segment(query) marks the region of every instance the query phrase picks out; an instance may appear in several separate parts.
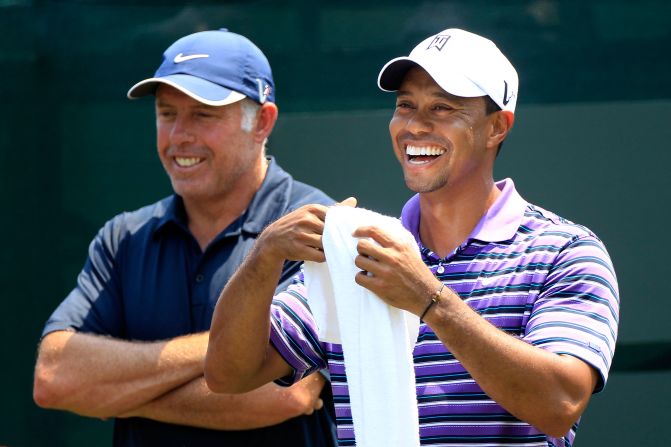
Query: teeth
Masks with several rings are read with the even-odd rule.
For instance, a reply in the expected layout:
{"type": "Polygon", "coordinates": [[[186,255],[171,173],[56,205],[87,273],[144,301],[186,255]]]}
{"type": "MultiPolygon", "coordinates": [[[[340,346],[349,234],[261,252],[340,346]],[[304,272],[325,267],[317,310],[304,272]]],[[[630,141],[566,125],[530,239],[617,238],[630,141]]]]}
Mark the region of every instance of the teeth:
{"type": "Polygon", "coordinates": [[[412,156],[426,155],[431,156],[437,156],[441,155],[445,153],[445,149],[440,147],[434,146],[425,146],[421,147],[409,145],[406,148],[406,154],[412,156]]]}
{"type": "Polygon", "coordinates": [[[175,157],[175,159],[177,163],[180,167],[189,167],[194,165],[200,162],[201,159],[197,157],[175,157]]]}

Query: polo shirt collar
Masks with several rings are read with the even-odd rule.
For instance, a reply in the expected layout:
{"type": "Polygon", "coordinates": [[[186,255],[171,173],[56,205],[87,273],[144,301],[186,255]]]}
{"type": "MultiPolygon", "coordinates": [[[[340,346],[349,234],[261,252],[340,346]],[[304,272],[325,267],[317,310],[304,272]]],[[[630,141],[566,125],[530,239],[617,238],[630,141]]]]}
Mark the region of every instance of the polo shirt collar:
{"type": "MultiPolygon", "coordinates": [[[[512,179],[507,178],[496,183],[496,187],[502,192],[483,216],[473,230],[467,240],[475,239],[487,242],[499,242],[509,240],[514,237],[521,223],[527,204],[516,190],[512,179]]],[[[401,215],[402,224],[413,234],[417,242],[421,244],[419,233],[420,211],[420,203],[419,194],[415,194],[404,206],[401,215]]]]}
{"type": "MultiPolygon", "coordinates": [[[[269,224],[281,216],[287,208],[290,194],[291,182],[291,176],[279,166],[273,156],[267,156],[268,166],[265,177],[260,188],[253,197],[248,207],[243,214],[220,234],[243,231],[254,234],[258,234],[269,224]]],[[[169,223],[173,224],[188,232],[188,221],[182,198],[174,193],[167,201],[155,229],[155,233],[159,231],[169,223]]]]}
{"type": "Polygon", "coordinates": [[[185,209],[182,198],[175,194],[163,201],[161,209],[157,211],[161,213],[154,231],[154,234],[156,234],[169,224],[173,224],[182,229],[188,232],[188,222],[185,209]]]}
{"type": "Polygon", "coordinates": [[[241,228],[248,233],[260,234],[264,228],[283,215],[288,208],[291,190],[292,181],[292,177],[280,167],[272,156],[267,156],[269,164],[263,183],[252,199],[246,212],[243,213],[244,221],[241,228]]]}

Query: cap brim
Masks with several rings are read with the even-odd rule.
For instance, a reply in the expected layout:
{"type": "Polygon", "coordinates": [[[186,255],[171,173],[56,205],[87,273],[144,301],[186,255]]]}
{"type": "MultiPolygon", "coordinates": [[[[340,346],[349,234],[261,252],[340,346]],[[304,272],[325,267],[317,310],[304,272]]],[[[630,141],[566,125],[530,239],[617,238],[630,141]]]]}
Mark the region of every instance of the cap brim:
{"type": "Polygon", "coordinates": [[[409,57],[400,57],[391,60],[382,68],[378,77],[378,84],[379,88],[385,91],[397,91],[400,87],[406,74],[411,68],[420,67],[426,71],[443,90],[454,95],[462,97],[471,97],[486,96],[487,94],[483,89],[462,73],[458,69],[442,70],[439,77],[433,71],[429,64],[414,60],[409,57]]]}
{"type": "Polygon", "coordinates": [[[415,62],[407,57],[400,57],[391,60],[380,71],[378,78],[378,84],[379,88],[385,91],[396,91],[400,86],[405,75],[409,69],[419,65],[415,62]]]}
{"type": "Polygon", "coordinates": [[[130,100],[154,94],[159,84],[165,84],[173,87],[205,105],[220,106],[231,104],[241,100],[247,96],[236,91],[228,89],[212,82],[194,76],[183,74],[176,74],[163,77],[145,79],[137,83],[129,89],[127,96],[130,100]]]}

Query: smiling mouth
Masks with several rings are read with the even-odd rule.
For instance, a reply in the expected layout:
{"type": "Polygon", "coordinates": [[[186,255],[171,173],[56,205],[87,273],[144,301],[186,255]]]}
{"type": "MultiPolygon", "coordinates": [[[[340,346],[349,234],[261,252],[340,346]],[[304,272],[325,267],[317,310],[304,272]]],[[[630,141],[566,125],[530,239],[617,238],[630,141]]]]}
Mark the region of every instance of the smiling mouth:
{"type": "Polygon", "coordinates": [[[176,163],[179,167],[191,167],[196,165],[202,162],[203,160],[202,158],[196,157],[174,157],[174,159],[176,163]]]}
{"type": "Polygon", "coordinates": [[[409,163],[419,165],[428,163],[443,155],[446,151],[444,148],[436,146],[419,146],[407,145],[405,151],[409,163]]]}

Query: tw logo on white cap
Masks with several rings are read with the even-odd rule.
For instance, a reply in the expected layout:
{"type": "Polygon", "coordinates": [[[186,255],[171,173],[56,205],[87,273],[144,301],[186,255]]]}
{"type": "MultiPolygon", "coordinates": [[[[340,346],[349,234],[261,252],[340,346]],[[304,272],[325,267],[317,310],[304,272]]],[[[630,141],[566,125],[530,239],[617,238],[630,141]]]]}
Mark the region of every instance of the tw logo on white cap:
{"type": "Polygon", "coordinates": [[[427,50],[432,49],[430,48],[435,48],[439,51],[441,51],[451,36],[449,35],[442,35],[440,34],[435,36],[433,40],[431,41],[426,49],[427,50]]]}

